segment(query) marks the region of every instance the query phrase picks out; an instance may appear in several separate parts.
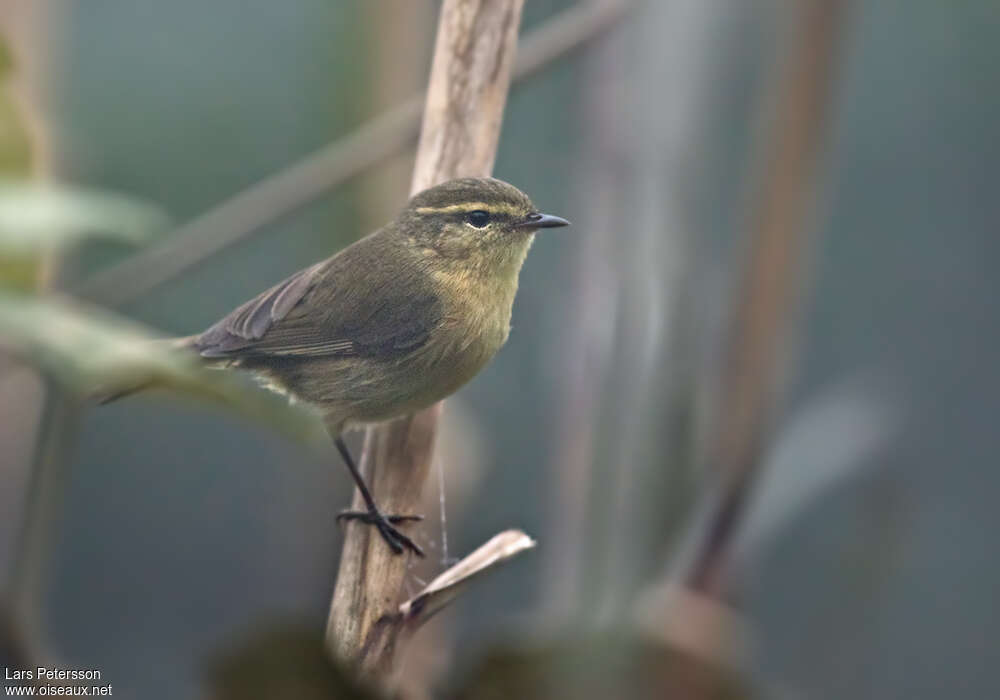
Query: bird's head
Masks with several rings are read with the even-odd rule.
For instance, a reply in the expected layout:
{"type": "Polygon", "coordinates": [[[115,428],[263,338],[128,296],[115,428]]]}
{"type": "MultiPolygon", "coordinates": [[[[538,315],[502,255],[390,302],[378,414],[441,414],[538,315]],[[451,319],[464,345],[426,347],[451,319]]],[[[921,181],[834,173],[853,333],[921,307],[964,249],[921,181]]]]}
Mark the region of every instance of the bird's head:
{"type": "Polygon", "coordinates": [[[508,183],[492,178],[462,178],[448,181],[420,192],[412,198],[400,216],[399,222],[403,231],[428,259],[440,261],[441,265],[458,266],[477,271],[498,274],[516,274],[538,229],[566,226],[569,222],[559,217],[538,212],[527,195],[508,183]]]}

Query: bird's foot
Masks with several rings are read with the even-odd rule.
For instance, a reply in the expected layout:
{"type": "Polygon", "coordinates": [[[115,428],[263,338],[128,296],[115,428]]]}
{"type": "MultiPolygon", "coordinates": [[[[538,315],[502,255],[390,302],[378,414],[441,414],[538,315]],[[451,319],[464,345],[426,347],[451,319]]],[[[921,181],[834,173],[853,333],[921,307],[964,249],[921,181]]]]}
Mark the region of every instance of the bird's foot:
{"type": "Polygon", "coordinates": [[[419,557],[425,557],[423,550],[411,539],[398,530],[394,525],[406,522],[415,522],[423,520],[423,515],[385,515],[377,511],[344,511],[338,514],[337,519],[338,523],[344,521],[353,520],[375,526],[379,533],[395,554],[402,554],[407,548],[419,557]]]}

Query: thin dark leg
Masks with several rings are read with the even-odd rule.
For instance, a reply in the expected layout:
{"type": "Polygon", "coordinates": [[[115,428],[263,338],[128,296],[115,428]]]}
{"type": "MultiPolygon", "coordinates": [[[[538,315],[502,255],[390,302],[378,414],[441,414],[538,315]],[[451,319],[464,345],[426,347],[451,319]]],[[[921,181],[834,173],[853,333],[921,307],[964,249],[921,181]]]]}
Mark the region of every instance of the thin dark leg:
{"type": "Polygon", "coordinates": [[[420,515],[385,515],[380,512],[363,478],[342,438],[338,436],[334,441],[336,447],[347,467],[364,500],[367,510],[362,512],[354,511],[346,511],[339,514],[336,520],[356,520],[375,526],[385,541],[395,553],[401,554],[405,549],[409,549],[419,556],[424,557],[422,549],[392,525],[409,521],[418,521],[424,518],[420,515]]]}
{"type": "Polygon", "coordinates": [[[342,438],[338,436],[335,440],[335,444],[350,473],[362,496],[369,511],[376,512],[377,508],[373,498],[363,479],[362,475],[357,467],[349,450],[342,438]]]}

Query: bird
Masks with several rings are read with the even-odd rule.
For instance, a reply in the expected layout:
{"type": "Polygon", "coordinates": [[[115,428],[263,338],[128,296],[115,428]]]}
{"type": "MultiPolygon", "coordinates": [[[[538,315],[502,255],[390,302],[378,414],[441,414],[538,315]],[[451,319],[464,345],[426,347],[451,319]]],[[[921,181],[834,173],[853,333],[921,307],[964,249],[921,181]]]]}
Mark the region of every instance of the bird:
{"type": "Polygon", "coordinates": [[[394,553],[410,552],[423,557],[423,550],[396,526],[421,519],[420,515],[386,514],[379,509],[342,436],[349,429],[390,420],[425,408],[448,396],[475,376],[507,342],[520,271],[538,230],[570,225],[564,218],[539,212],[527,195],[509,183],[493,178],[460,178],[447,181],[415,194],[393,220],[326,259],[300,271],[246,302],[201,333],[181,340],[180,345],[196,352],[211,366],[249,371],[267,387],[317,409],[365,503],[365,511],[341,511],[337,521],[354,520],[374,526],[394,553]]]}

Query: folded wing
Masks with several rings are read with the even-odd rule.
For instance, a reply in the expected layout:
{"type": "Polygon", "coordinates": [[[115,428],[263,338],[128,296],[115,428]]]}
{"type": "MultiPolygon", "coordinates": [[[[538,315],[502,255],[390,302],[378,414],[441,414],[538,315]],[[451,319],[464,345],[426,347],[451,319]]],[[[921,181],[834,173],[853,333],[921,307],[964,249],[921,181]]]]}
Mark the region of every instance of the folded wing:
{"type": "Polygon", "coordinates": [[[195,339],[194,346],[204,358],[286,357],[391,356],[415,349],[424,344],[441,319],[441,306],[437,295],[426,286],[389,277],[386,269],[369,255],[337,257],[302,270],[234,310],[195,339]]]}

